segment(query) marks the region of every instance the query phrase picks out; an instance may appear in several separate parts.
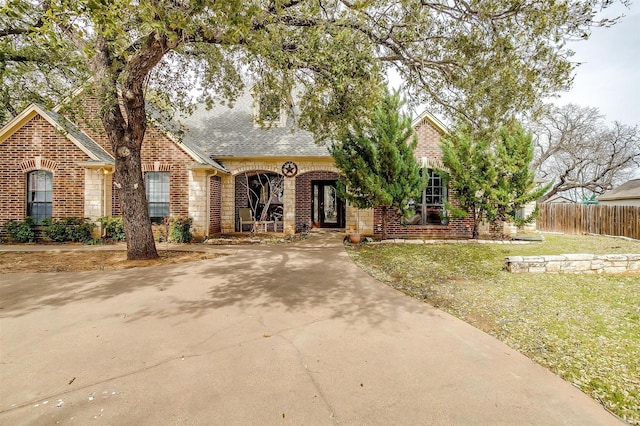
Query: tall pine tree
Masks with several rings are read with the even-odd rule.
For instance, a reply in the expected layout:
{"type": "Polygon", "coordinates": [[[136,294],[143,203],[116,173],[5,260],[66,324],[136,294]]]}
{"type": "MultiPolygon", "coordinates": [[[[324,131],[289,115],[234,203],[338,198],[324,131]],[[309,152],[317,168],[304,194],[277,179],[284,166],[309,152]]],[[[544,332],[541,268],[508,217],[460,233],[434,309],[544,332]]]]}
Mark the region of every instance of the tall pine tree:
{"type": "Polygon", "coordinates": [[[458,206],[446,205],[447,210],[450,216],[458,218],[471,214],[473,223],[472,238],[478,239],[478,223],[484,219],[492,220],[497,213],[493,210],[489,195],[492,191],[497,179],[497,175],[491,152],[490,145],[487,138],[474,138],[467,127],[463,127],[446,136],[441,143],[441,149],[443,154],[442,161],[450,177],[449,188],[455,195],[458,202],[458,206]]]}
{"type": "Polygon", "coordinates": [[[417,144],[417,136],[412,127],[411,118],[401,113],[401,108],[404,102],[397,91],[390,94],[387,90],[376,108],[369,124],[365,126],[356,123],[340,141],[332,146],[331,153],[342,175],[338,182],[338,194],[357,208],[365,208],[382,207],[382,239],[386,238],[389,211],[394,211],[403,216],[409,215],[410,211],[408,206],[409,200],[419,195],[426,185],[426,180],[421,176],[419,164],[413,154],[417,144]]]}
{"type": "Polygon", "coordinates": [[[473,132],[468,126],[462,126],[457,130],[444,138],[441,147],[443,153],[442,162],[451,178],[450,188],[456,195],[458,206],[446,206],[452,217],[462,217],[471,214],[473,222],[472,238],[478,239],[478,222],[485,221],[503,220],[514,223],[522,223],[534,219],[538,209],[528,217],[518,217],[518,212],[528,203],[537,199],[546,191],[547,187],[535,189],[534,174],[530,167],[533,156],[532,138],[517,121],[513,120],[499,128],[497,132],[473,132]]]}
{"type": "Polygon", "coordinates": [[[534,155],[533,138],[531,133],[527,133],[518,121],[512,120],[499,129],[495,153],[499,167],[497,171],[497,181],[495,190],[497,218],[520,225],[534,220],[538,213],[537,207],[529,217],[520,217],[519,212],[525,205],[540,198],[550,187],[551,183],[543,187],[535,188],[535,173],[531,167],[534,155]]]}

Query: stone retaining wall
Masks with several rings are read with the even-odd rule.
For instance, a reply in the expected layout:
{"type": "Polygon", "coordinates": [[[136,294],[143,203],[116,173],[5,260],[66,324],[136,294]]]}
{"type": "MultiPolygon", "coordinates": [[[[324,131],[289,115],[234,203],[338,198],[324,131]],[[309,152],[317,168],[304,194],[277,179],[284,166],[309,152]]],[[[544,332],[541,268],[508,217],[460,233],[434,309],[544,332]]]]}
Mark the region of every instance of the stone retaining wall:
{"type": "Polygon", "coordinates": [[[506,268],[509,272],[520,273],[620,273],[631,271],[640,272],[640,254],[608,254],[604,255],[584,254],[565,254],[563,255],[529,256],[510,256],[505,258],[506,264],[506,268]]]}

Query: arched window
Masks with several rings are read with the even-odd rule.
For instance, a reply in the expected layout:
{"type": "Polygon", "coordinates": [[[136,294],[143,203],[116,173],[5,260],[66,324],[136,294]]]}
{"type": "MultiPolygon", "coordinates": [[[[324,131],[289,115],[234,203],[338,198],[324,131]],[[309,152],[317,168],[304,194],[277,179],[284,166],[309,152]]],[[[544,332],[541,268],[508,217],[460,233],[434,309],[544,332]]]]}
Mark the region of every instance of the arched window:
{"type": "Polygon", "coordinates": [[[52,217],[52,191],[53,193],[52,181],[53,173],[42,170],[38,170],[27,173],[27,216],[33,216],[37,224],[41,224],[43,219],[52,217]]]}

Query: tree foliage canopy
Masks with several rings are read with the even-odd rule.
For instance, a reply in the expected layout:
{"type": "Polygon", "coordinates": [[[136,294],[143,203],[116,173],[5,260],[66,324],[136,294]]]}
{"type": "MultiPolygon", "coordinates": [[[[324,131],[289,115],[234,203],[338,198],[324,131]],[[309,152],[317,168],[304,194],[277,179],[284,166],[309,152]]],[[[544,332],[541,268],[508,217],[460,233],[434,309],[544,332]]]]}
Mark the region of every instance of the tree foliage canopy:
{"type": "Polygon", "coordinates": [[[461,126],[458,130],[444,137],[441,147],[443,152],[443,163],[450,177],[450,187],[458,201],[458,206],[448,205],[449,214],[455,217],[465,217],[468,213],[472,215],[474,225],[472,233],[474,238],[478,238],[478,222],[485,221],[503,220],[514,223],[522,223],[533,219],[535,214],[528,217],[520,217],[520,211],[526,204],[539,198],[549,187],[535,188],[534,173],[530,167],[533,156],[532,135],[527,133],[517,121],[512,120],[494,132],[473,133],[469,126],[461,126]]]}
{"type": "Polygon", "coordinates": [[[386,227],[387,211],[390,209],[405,217],[409,214],[409,201],[419,195],[425,187],[426,183],[414,154],[418,140],[412,125],[411,118],[401,113],[402,102],[398,92],[386,93],[375,109],[370,123],[364,127],[357,123],[341,140],[332,146],[331,153],[342,175],[338,182],[338,194],[358,208],[383,207],[383,238],[386,238],[386,227]]]}
{"type": "Polygon", "coordinates": [[[275,87],[301,82],[305,86],[303,124],[318,127],[329,122],[319,117],[346,122],[358,116],[360,99],[371,101],[366,89],[378,84],[381,69],[394,66],[406,83],[413,102],[443,107],[448,114],[463,115],[468,120],[495,120],[532,105],[534,101],[571,83],[570,51],[565,44],[568,39],[587,38],[593,25],[612,25],[612,20],[595,21],[595,13],[612,2],[605,0],[566,0],[554,2],[496,0],[488,1],[426,1],[406,0],[384,1],[231,0],[219,3],[201,0],[46,0],[5,0],[0,17],[0,51],[6,88],[26,87],[27,93],[5,90],[2,108],[15,111],[25,106],[23,102],[61,94],[92,71],[95,85],[102,84],[95,77],[108,78],[110,87],[123,87],[140,77],[146,86],[157,87],[181,107],[192,103],[192,87],[199,87],[207,101],[232,99],[247,77],[263,79],[275,87]],[[145,69],[140,75],[134,68],[145,69]]]}

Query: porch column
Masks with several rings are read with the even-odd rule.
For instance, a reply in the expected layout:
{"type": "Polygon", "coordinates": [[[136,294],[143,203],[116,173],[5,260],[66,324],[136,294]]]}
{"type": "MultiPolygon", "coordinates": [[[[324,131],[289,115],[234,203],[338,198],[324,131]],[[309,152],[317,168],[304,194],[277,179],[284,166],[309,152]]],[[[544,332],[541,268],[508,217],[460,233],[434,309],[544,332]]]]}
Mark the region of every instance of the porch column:
{"type": "Polygon", "coordinates": [[[208,190],[208,183],[210,172],[202,170],[189,170],[189,201],[188,206],[189,216],[193,219],[192,228],[192,233],[196,236],[204,236],[208,235],[208,201],[209,197],[208,190]]]}
{"type": "Polygon", "coordinates": [[[229,175],[221,175],[221,233],[231,233],[235,232],[235,176],[229,175]]]}
{"type": "Polygon", "coordinates": [[[284,203],[283,222],[283,233],[286,235],[290,235],[295,234],[296,229],[296,219],[295,215],[296,199],[295,189],[296,187],[296,177],[289,178],[285,177],[284,180],[284,186],[283,199],[284,203]]]}
{"type": "Polygon", "coordinates": [[[105,213],[105,202],[104,198],[105,176],[102,172],[102,170],[90,169],[85,169],[84,202],[84,217],[88,218],[92,221],[96,221],[100,217],[109,215],[105,213]]]}
{"type": "Polygon", "coordinates": [[[97,225],[94,231],[94,236],[98,238],[103,234],[97,219],[101,217],[108,217],[112,215],[112,169],[104,167],[105,168],[85,168],[84,195],[84,217],[87,218],[97,225]]]}
{"type": "Polygon", "coordinates": [[[374,209],[359,209],[347,203],[346,212],[346,221],[345,228],[347,232],[357,230],[364,235],[373,235],[374,231],[374,209]]]}

